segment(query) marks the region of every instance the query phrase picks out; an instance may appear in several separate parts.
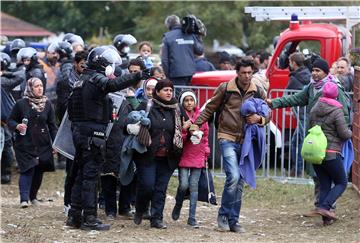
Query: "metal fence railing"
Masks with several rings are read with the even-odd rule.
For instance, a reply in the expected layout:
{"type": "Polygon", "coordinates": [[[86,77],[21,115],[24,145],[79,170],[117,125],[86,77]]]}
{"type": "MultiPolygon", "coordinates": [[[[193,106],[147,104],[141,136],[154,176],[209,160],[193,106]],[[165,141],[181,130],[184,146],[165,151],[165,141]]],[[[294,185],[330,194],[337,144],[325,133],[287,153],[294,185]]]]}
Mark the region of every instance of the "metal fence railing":
{"type": "MultiPolygon", "coordinates": [[[[272,110],[272,116],[271,121],[266,127],[266,154],[265,158],[257,172],[257,177],[265,177],[284,180],[289,179],[297,183],[305,183],[309,182],[306,171],[306,166],[300,155],[303,138],[305,137],[307,116],[307,112],[306,107],[294,107],[290,108],[283,108],[272,110]]],[[[211,151],[210,163],[209,167],[216,176],[225,176],[223,169],[222,159],[220,149],[217,140],[216,130],[212,120],[209,123],[209,144],[211,151]]],[[[175,86],[175,93],[182,89],[190,89],[194,90],[201,106],[212,97],[213,93],[216,88],[203,86],[175,86]]],[[[268,97],[272,98],[295,94],[299,90],[292,90],[274,89],[269,92],[268,97]]]]}

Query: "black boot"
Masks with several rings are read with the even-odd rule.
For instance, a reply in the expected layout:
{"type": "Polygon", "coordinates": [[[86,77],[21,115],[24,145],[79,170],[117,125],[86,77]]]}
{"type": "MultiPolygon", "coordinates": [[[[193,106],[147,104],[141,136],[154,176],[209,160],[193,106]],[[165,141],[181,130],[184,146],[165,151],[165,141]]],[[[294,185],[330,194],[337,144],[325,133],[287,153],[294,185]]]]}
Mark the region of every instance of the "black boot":
{"type": "Polygon", "coordinates": [[[134,215],[134,219],[133,220],[136,225],[140,225],[142,221],[143,217],[143,213],[140,213],[136,211],[134,215]]]}
{"type": "Polygon", "coordinates": [[[68,226],[74,228],[80,228],[81,224],[81,210],[77,210],[72,208],[70,208],[68,213],[68,217],[66,222],[66,226],[68,226]]]}
{"type": "Polygon", "coordinates": [[[177,204],[175,204],[175,205],[172,212],[172,218],[173,220],[177,220],[179,219],[182,206],[183,205],[177,204]]]}
{"type": "Polygon", "coordinates": [[[92,215],[85,215],[83,221],[81,225],[81,229],[86,230],[94,230],[103,231],[111,229],[109,224],[105,224],[100,221],[96,216],[92,215]]]}

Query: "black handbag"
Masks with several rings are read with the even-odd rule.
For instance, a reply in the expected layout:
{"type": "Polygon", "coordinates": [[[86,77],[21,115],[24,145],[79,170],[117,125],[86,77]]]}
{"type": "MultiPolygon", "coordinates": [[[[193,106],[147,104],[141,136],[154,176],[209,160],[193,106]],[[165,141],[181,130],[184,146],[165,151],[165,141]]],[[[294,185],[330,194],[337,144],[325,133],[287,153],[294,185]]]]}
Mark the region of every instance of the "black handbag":
{"type": "MultiPolygon", "coordinates": [[[[201,169],[201,172],[198,184],[198,201],[205,202],[209,203],[213,205],[217,205],[216,195],[215,194],[215,190],[212,173],[208,169],[206,164],[206,167],[201,169]]],[[[190,192],[188,188],[184,199],[189,199],[190,192]]]]}

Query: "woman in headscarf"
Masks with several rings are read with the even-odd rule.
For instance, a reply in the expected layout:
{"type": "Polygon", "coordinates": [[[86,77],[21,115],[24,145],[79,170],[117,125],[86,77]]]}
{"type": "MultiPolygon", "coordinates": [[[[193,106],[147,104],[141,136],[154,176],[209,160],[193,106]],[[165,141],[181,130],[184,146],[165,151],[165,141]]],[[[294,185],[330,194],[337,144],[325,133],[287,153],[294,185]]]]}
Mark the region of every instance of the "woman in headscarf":
{"type": "Polygon", "coordinates": [[[20,200],[20,204],[21,208],[28,208],[30,202],[35,206],[39,205],[37,198],[37,193],[41,185],[44,171],[54,171],[53,153],[52,146],[52,140],[55,139],[57,129],[55,123],[55,119],[54,110],[48,98],[43,94],[44,90],[42,82],[39,78],[30,78],[27,83],[24,95],[22,99],[18,100],[13,109],[9,118],[8,124],[10,129],[15,132],[15,137],[14,148],[17,161],[20,172],[19,182],[20,200]]]}
{"type": "Polygon", "coordinates": [[[141,103],[137,110],[145,110],[149,112],[148,117],[151,121],[151,125],[149,129],[143,132],[144,127],[141,127],[139,131],[135,134],[129,128],[132,124],[128,125],[128,130],[130,134],[137,135],[140,143],[147,146],[147,152],[141,154],[134,151],[133,159],[136,163],[138,180],[135,205],[136,209],[134,220],[134,224],[140,224],[144,214],[147,210],[149,203],[151,204],[151,227],[165,230],[166,226],[163,222],[163,212],[165,204],[166,194],[167,187],[171,176],[178,165],[180,159],[182,148],[181,120],[179,111],[177,101],[173,96],[174,88],[173,84],[169,79],[164,79],[157,82],[152,99],[146,102],[141,103]]]}

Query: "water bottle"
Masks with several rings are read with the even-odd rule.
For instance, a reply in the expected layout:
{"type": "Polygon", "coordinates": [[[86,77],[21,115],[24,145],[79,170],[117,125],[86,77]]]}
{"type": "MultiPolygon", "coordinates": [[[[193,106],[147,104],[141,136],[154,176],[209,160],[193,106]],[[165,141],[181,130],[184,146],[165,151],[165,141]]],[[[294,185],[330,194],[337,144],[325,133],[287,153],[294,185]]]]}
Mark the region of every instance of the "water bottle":
{"type": "MultiPolygon", "coordinates": [[[[22,120],[22,124],[23,124],[27,125],[28,123],[28,119],[27,118],[23,118],[22,120]]],[[[27,135],[26,134],[27,129],[23,130],[25,131],[20,132],[20,135],[25,136],[23,135],[27,135]]]]}

